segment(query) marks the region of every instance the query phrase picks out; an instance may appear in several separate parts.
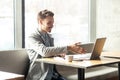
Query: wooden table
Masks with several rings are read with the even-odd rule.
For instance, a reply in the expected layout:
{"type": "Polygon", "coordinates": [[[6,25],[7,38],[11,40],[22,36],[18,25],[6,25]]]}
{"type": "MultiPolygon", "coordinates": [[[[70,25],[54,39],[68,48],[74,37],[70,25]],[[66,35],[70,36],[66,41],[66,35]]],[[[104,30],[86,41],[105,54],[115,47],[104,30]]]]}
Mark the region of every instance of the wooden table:
{"type": "Polygon", "coordinates": [[[78,80],[85,80],[85,69],[92,67],[97,67],[105,65],[116,64],[117,63],[118,64],[118,68],[119,80],[120,80],[120,72],[119,74],[120,70],[120,60],[119,59],[107,58],[101,58],[101,60],[91,60],[77,61],[68,62],[64,60],[57,60],[53,58],[40,58],[42,59],[37,59],[36,62],[42,62],[50,64],[62,65],[65,66],[74,67],[78,69],[78,80]]]}
{"type": "Polygon", "coordinates": [[[120,59],[120,52],[116,52],[118,51],[114,52],[102,52],[101,56],[105,56],[111,58],[113,58],[120,59]]]}

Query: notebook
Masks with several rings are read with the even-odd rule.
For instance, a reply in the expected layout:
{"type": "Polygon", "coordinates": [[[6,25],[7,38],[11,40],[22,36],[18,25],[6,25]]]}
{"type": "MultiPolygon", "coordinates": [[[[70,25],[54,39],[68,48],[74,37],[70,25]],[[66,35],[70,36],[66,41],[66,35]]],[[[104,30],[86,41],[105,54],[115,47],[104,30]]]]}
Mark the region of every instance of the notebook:
{"type": "MultiPolygon", "coordinates": [[[[90,53],[81,54],[73,55],[73,60],[99,60],[100,58],[101,53],[103,49],[106,39],[106,37],[102,38],[97,38],[94,45],[92,52],[90,53]]],[[[81,46],[82,48],[82,45],[81,46]]]]}

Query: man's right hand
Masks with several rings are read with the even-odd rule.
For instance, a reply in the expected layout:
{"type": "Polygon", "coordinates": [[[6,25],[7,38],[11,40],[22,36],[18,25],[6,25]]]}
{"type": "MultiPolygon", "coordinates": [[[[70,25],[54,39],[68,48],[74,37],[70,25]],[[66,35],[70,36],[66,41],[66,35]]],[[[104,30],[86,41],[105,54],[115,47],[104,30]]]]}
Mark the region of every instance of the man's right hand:
{"type": "Polygon", "coordinates": [[[67,46],[68,51],[72,51],[74,53],[81,54],[86,52],[86,50],[84,48],[80,47],[80,42],[78,43],[76,43],[72,45],[67,46]]]}

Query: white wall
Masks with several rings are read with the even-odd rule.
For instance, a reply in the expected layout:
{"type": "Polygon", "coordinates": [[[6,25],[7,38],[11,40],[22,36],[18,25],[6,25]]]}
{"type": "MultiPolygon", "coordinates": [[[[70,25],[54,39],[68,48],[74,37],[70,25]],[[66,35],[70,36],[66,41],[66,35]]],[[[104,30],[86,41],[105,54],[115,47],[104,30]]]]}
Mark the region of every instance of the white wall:
{"type": "Polygon", "coordinates": [[[96,9],[96,27],[97,37],[106,36],[107,38],[107,39],[104,49],[112,51],[120,51],[120,0],[97,0],[96,3],[97,4],[96,9]]]}

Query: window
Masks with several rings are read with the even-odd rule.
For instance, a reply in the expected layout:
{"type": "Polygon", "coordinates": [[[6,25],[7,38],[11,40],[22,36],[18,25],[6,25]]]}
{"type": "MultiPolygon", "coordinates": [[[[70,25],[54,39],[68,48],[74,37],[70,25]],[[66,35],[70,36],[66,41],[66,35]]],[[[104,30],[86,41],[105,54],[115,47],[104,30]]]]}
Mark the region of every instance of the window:
{"type": "Polygon", "coordinates": [[[25,33],[26,31],[25,35],[26,37],[35,30],[38,25],[37,22],[37,14],[40,10],[47,9],[53,11],[55,14],[54,19],[55,17],[55,22],[54,27],[52,31],[52,34],[55,40],[54,39],[55,43],[56,46],[61,45],[66,45],[70,44],[74,42],[88,42],[89,40],[89,24],[88,26],[89,20],[89,0],[25,0],[25,33]]]}
{"type": "Polygon", "coordinates": [[[97,37],[103,37],[103,36],[107,37],[107,38],[104,49],[110,51],[120,51],[120,44],[119,46],[120,38],[120,6],[119,4],[120,0],[114,0],[116,1],[112,0],[98,0],[97,3],[97,8],[96,6],[97,10],[97,21],[96,19],[97,23],[97,32],[96,30],[97,34],[96,33],[97,37]]]}
{"type": "Polygon", "coordinates": [[[14,31],[13,16],[13,0],[0,0],[0,50],[13,49],[14,47],[14,31]]]}

